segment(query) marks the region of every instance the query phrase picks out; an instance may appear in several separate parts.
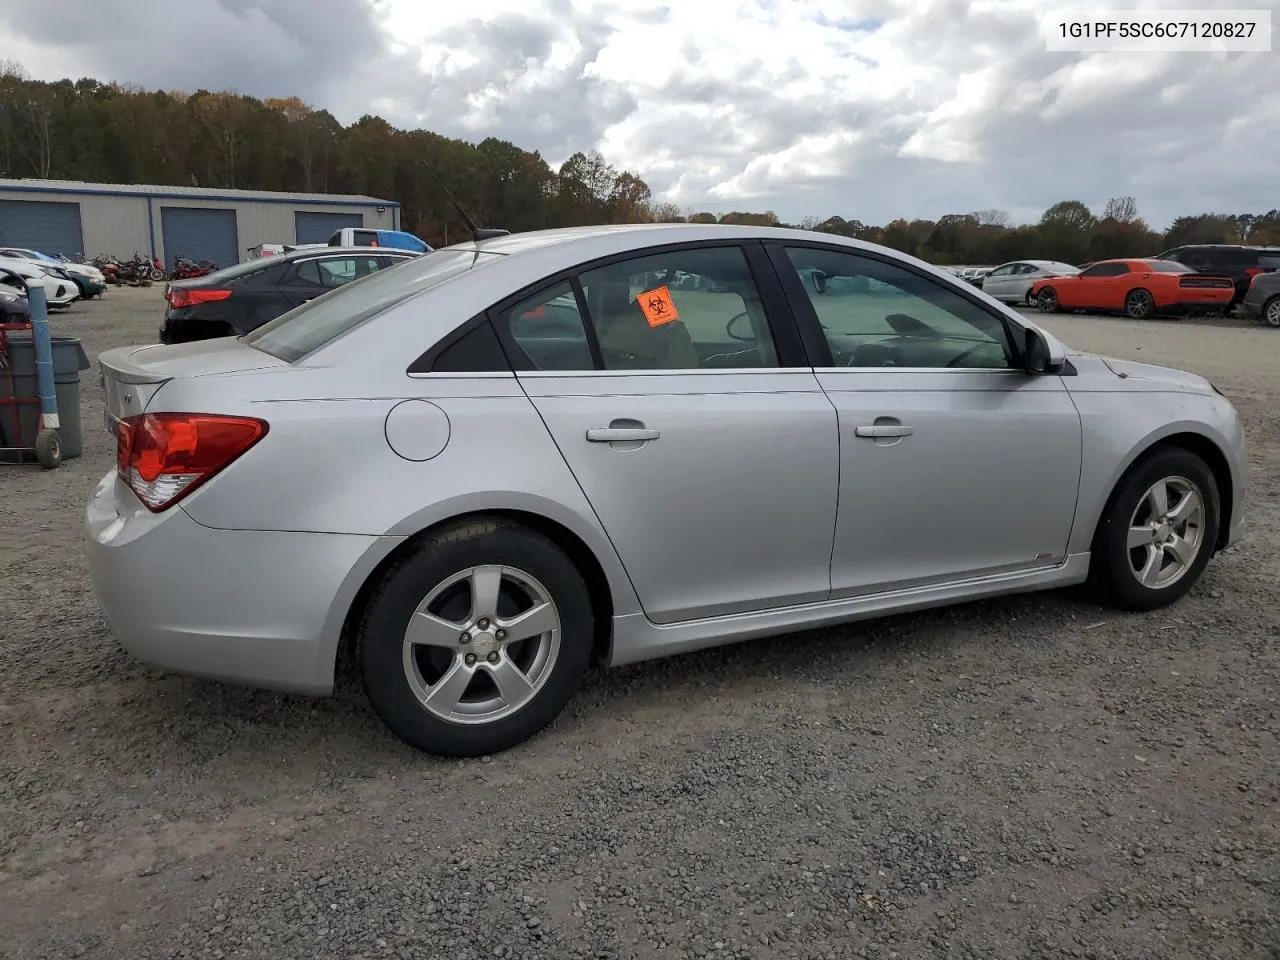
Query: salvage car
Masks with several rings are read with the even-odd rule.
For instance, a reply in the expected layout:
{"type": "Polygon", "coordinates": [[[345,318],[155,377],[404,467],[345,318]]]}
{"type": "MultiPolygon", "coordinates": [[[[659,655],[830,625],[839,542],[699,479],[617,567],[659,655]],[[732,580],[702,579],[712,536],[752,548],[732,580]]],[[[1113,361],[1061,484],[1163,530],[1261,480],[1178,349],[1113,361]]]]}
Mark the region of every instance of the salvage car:
{"type": "Polygon", "coordinates": [[[69,307],[80,295],[77,285],[65,275],[61,276],[56,275],[59,270],[52,265],[44,265],[29,260],[5,258],[0,258],[0,269],[20,279],[24,282],[33,281],[39,282],[44,287],[48,308],[59,309],[69,307]]]}
{"type": "Polygon", "coordinates": [[[999,265],[984,277],[981,286],[984,291],[1002,302],[1023,304],[1034,307],[1036,299],[1033,289],[1035,281],[1047,277],[1074,276],[1080,273],[1080,268],[1062,262],[1045,260],[1022,260],[999,265]]]}
{"type": "Polygon", "coordinates": [[[1061,310],[1072,310],[1105,313],[1121,313],[1132,319],[1141,320],[1160,314],[1222,313],[1229,309],[1235,293],[1235,285],[1230,277],[1198,273],[1179,263],[1154,259],[1109,259],[1095,262],[1075,275],[1047,277],[1033,282],[1030,293],[1041,311],[1051,313],[1061,310]]]}
{"type": "Polygon", "coordinates": [[[1280,269],[1253,275],[1248,289],[1242,303],[1246,313],[1252,318],[1260,321],[1265,325],[1274,329],[1280,329],[1280,269]]]}
{"type": "Polygon", "coordinates": [[[19,259],[32,261],[45,268],[60,279],[69,279],[78,287],[80,298],[87,299],[101,296],[106,290],[105,276],[94,266],[48,255],[30,248],[5,247],[0,249],[0,258],[19,259]]]}
{"type": "Polygon", "coordinates": [[[168,283],[164,295],[166,310],[159,334],[160,342],[170,344],[245,334],[296,306],[361,277],[418,256],[408,251],[382,250],[375,252],[366,247],[340,248],[321,246],[252,260],[195,278],[168,283]]]}
{"type": "Polygon", "coordinates": [[[456,244],[341,287],[232,340],[108,349],[99,358],[118,462],[93,491],[86,514],[92,587],[117,638],[140,661],[199,676],[319,695],[333,690],[336,665],[351,658],[378,717],[407,744],[438,755],[473,756],[510,748],[544,728],[568,704],[592,661],[613,666],[781,633],[969,600],[1091,582],[1102,597],[1126,610],[1167,608],[1194,587],[1212,556],[1240,537],[1247,456],[1241,420],[1230,401],[1200,375],[1073,352],[1028,318],[948,273],[881,245],[800,230],[729,225],[653,224],[537,231],[456,244]],[[867,281],[838,296],[818,292],[803,274],[867,281]],[[704,278],[702,288],[672,288],[680,274],[704,278]]]}

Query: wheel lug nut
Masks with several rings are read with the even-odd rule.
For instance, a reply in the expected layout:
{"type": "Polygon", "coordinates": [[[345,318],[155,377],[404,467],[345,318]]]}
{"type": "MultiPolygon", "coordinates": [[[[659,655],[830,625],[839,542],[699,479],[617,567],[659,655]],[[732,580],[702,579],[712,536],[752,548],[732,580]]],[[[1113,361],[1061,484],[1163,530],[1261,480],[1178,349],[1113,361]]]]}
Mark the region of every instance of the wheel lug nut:
{"type": "Polygon", "coordinates": [[[471,637],[469,633],[464,632],[460,636],[459,640],[461,644],[467,644],[471,642],[471,637]]]}
{"type": "Polygon", "coordinates": [[[491,663],[496,664],[499,660],[499,654],[495,651],[489,654],[487,659],[491,663]]]}
{"type": "Polygon", "coordinates": [[[489,620],[487,618],[483,618],[479,620],[478,625],[482,630],[488,628],[489,624],[489,620]]]}
{"type": "Polygon", "coordinates": [[[474,654],[467,654],[465,658],[465,662],[467,666],[473,666],[476,662],[476,658],[474,654]]]}
{"type": "Polygon", "coordinates": [[[508,633],[504,630],[500,629],[497,630],[495,635],[497,640],[501,641],[506,639],[508,633]]]}

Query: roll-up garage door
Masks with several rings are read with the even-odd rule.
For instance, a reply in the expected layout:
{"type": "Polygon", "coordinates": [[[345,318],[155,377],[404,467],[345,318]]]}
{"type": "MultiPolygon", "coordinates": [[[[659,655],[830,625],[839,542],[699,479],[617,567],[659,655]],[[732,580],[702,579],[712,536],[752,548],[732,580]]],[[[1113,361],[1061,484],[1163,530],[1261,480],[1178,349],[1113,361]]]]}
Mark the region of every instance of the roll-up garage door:
{"type": "Polygon", "coordinates": [[[172,269],[178,255],[198,261],[212,260],[220,269],[239,263],[236,215],[235,210],[163,206],[161,213],[164,250],[168,268],[172,269]]]}
{"type": "Polygon", "coordinates": [[[2,200],[0,204],[0,244],[33,249],[52,256],[62,253],[69,257],[84,253],[80,203],[76,202],[2,200]]]}
{"type": "Polygon", "coordinates": [[[325,243],[334,232],[342,228],[363,226],[363,218],[360,214],[295,211],[295,226],[296,244],[325,243]]]}

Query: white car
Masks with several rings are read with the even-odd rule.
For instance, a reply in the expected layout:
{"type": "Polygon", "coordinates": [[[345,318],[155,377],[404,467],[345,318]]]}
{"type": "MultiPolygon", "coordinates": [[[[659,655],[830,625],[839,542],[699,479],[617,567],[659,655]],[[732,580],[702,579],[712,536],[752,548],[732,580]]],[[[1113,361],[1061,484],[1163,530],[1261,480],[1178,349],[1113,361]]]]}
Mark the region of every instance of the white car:
{"type": "Polygon", "coordinates": [[[74,281],[56,276],[44,265],[36,261],[6,258],[0,258],[0,269],[7,270],[21,277],[26,281],[36,280],[42,282],[45,292],[47,303],[50,308],[66,308],[79,297],[79,289],[74,281]]]}
{"type": "Polygon", "coordinates": [[[1048,260],[1022,260],[1003,264],[995,268],[982,279],[982,290],[1001,302],[1032,305],[1031,288],[1035,281],[1049,276],[1073,276],[1081,273],[1079,268],[1066,263],[1048,260]]]}
{"type": "Polygon", "coordinates": [[[105,277],[99,269],[91,265],[52,257],[31,248],[0,247],[0,258],[28,260],[44,268],[64,271],[79,289],[81,296],[91,296],[100,294],[106,287],[105,277]]]}

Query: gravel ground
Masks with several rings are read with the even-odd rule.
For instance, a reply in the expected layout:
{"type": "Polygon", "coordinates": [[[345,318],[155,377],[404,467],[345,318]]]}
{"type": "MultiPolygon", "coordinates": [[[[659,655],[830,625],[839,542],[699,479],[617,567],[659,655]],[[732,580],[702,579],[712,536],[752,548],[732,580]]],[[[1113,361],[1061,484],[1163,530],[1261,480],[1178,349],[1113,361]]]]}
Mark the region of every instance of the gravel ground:
{"type": "MultiPolygon", "coordinates": [[[[596,675],[558,723],[526,746],[483,761],[443,762],[412,753],[386,733],[356,692],[315,701],[158,674],[129,660],[107,631],[89,591],[81,536],[82,503],[113,459],[94,371],[84,377],[85,456],[47,474],[36,467],[0,468],[0,957],[315,958],[647,957],[1280,958],[1280,788],[1277,708],[1280,562],[1271,547],[1280,531],[1280,334],[1247,325],[1057,318],[1048,324],[1082,348],[1205,372],[1237,402],[1248,422],[1254,468],[1247,539],[1212,563],[1200,585],[1178,607],[1155,615],[1117,615],[1074,591],[1012,599],[757,642],[596,675]]],[[[110,345],[153,341],[160,313],[159,290],[117,290],[54,319],[55,333],[82,337],[91,356],[110,345]]]]}

